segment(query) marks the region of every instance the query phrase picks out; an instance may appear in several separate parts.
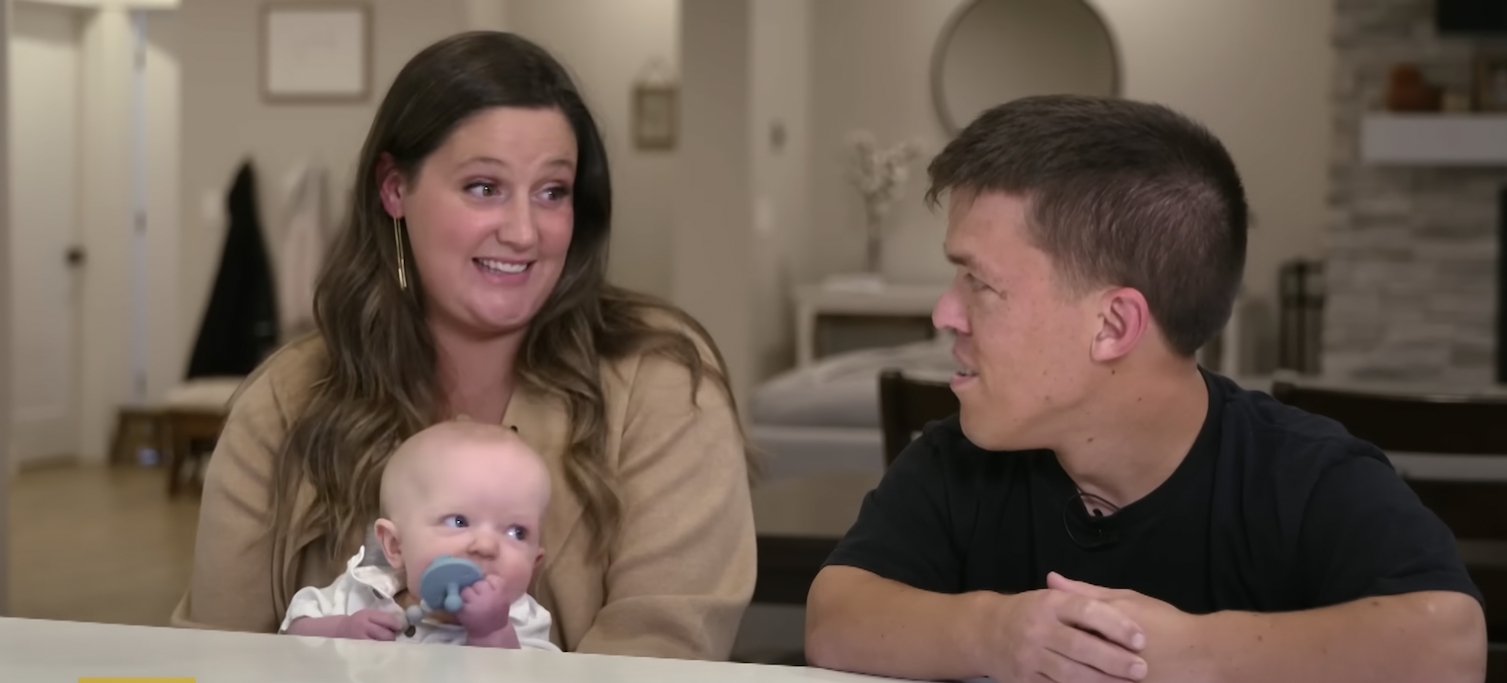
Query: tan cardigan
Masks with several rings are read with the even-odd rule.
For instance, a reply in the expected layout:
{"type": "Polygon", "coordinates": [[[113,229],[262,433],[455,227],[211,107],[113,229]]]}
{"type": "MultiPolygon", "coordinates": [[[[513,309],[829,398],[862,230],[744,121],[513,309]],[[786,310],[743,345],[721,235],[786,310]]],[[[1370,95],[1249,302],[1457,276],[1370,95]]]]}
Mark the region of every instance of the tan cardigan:
{"type": "MultiPolygon", "coordinates": [[[[568,425],[563,405],[544,395],[518,388],[506,410],[505,421],[548,461],[555,481],[542,532],[546,557],[529,590],[553,615],[552,640],[566,651],[715,660],[727,659],[743,612],[751,598],[756,574],[755,533],[745,461],[734,414],[724,393],[704,380],[692,405],[689,370],[659,356],[642,356],[604,365],[608,464],[617,474],[624,515],[619,544],[606,565],[590,561],[581,503],[566,484],[561,466],[568,425]]],[[[287,535],[284,543],[273,543],[269,500],[275,453],[326,362],[323,342],[313,338],[282,349],[236,400],[207,469],[190,585],[170,621],[174,626],[275,633],[295,592],[305,585],[327,585],[344,569],[345,552],[335,561],[326,560],[327,539],[287,535]]],[[[311,488],[306,486],[296,509],[306,510],[311,488]]],[[[347,539],[343,545],[352,555],[363,539],[347,539]]]]}

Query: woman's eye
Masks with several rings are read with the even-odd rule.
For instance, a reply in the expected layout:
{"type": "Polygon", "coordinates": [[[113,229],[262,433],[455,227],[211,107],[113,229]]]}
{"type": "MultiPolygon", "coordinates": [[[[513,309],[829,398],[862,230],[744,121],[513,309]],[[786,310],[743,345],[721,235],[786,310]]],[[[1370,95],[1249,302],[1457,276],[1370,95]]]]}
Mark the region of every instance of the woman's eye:
{"type": "Polygon", "coordinates": [[[511,526],[508,532],[510,536],[519,541],[526,541],[528,537],[527,529],[519,526],[511,526]]]}
{"type": "Polygon", "coordinates": [[[500,191],[497,185],[490,183],[473,183],[466,188],[469,193],[475,196],[485,198],[493,197],[499,195],[500,191]]]}
{"type": "Polygon", "coordinates": [[[544,190],[543,195],[547,201],[554,202],[562,201],[570,196],[570,189],[562,186],[554,186],[544,190]]]}
{"type": "Polygon", "coordinates": [[[455,528],[463,528],[468,526],[466,518],[461,515],[451,515],[444,518],[443,523],[447,526],[455,528]]]}

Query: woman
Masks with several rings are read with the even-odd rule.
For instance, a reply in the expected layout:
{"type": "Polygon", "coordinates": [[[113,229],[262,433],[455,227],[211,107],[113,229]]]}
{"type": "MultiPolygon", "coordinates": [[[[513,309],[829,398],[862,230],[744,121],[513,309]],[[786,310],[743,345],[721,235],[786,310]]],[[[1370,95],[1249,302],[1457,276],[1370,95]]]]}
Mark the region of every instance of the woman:
{"type": "Polygon", "coordinates": [[[563,68],[540,48],[509,34],[467,32],[421,51],[399,74],[379,109],[361,154],[349,225],[332,248],[315,295],[319,333],[280,350],[249,379],[234,404],[206,475],[191,585],[172,619],[176,625],[274,632],[294,592],[304,585],[325,585],[342,571],[376,517],[380,471],[396,442],[434,422],[464,416],[509,424],[550,462],[555,488],[543,531],[545,559],[530,591],[554,615],[553,641],[567,651],[725,660],[754,585],[755,552],[745,444],[720,357],[704,330],[680,310],[605,284],[611,196],[605,151],[591,116],[563,68]]]}

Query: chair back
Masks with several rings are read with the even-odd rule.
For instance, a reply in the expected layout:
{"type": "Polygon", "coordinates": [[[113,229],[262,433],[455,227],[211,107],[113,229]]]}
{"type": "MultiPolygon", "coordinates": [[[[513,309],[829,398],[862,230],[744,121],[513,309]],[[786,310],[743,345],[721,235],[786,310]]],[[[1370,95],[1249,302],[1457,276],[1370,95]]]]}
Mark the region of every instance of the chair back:
{"type": "Polygon", "coordinates": [[[879,374],[879,401],[885,463],[886,470],[927,423],[949,417],[959,411],[959,402],[948,383],[907,377],[899,369],[887,368],[879,374]]]}
{"type": "MultiPolygon", "coordinates": [[[[1377,393],[1306,386],[1277,381],[1272,388],[1273,397],[1291,406],[1338,421],[1354,436],[1371,443],[1390,455],[1451,456],[1507,456],[1507,396],[1473,396],[1377,393]]],[[[1507,500],[1507,480],[1465,479],[1424,479],[1403,476],[1424,504],[1450,528],[1460,543],[1461,556],[1486,601],[1487,620],[1493,643],[1507,639],[1507,511],[1501,504],[1507,500]]]]}

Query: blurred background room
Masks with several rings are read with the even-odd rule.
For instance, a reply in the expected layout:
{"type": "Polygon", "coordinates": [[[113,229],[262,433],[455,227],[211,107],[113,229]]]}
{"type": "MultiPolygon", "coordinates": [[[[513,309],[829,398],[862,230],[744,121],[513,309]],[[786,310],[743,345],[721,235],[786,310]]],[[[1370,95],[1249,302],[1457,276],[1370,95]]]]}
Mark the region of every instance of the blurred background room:
{"type": "Polygon", "coordinates": [[[1028,94],[1067,92],[1163,102],[1207,124],[1235,156],[1255,213],[1243,293],[1225,334],[1202,353],[1203,364],[1258,389],[1285,375],[1313,381],[1490,391],[1502,381],[1499,246],[1507,202],[1507,15],[1475,0],[287,0],[3,0],[0,262],[10,275],[0,316],[0,407],[9,413],[8,487],[0,485],[5,615],[164,626],[189,576],[200,477],[235,386],[274,345],[309,329],[311,279],[347,207],[354,161],[385,87],[411,55],[442,36],[475,28],[515,31],[554,51],[574,72],[603,130],[616,187],[610,279],[672,300],[705,323],[724,352],[746,424],[770,463],[755,493],[762,576],[735,658],[799,663],[804,585],[886,466],[877,377],[887,367],[923,378],[952,372],[948,345],[930,326],[930,309],[953,275],[940,250],[946,215],[923,205],[927,161],[982,108],[1028,94]]]}

